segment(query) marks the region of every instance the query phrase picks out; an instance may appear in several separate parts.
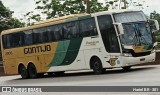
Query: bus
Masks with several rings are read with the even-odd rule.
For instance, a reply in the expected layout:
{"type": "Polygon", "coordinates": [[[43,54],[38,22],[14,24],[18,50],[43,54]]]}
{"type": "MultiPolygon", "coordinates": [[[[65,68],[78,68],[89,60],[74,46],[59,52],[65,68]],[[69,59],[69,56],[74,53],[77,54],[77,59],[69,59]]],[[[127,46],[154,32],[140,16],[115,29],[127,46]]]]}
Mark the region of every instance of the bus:
{"type": "Polygon", "coordinates": [[[2,31],[1,36],[1,48],[3,60],[3,63],[5,74],[20,74],[23,79],[30,78],[37,78],[45,73],[59,75],[65,73],[65,71],[86,70],[93,70],[94,73],[97,74],[103,73],[106,69],[118,68],[119,67],[125,70],[129,70],[133,65],[149,62],[155,61],[155,52],[153,51],[154,45],[153,36],[153,32],[159,30],[159,23],[155,20],[150,20],[154,22],[154,28],[150,26],[149,20],[142,11],[134,10],[115,10],[110,11],[106,11],[89,14],[74,14],[67,16],[61,17],[39,22],[31,26],[20,28],[18,28],[2,31]]]}

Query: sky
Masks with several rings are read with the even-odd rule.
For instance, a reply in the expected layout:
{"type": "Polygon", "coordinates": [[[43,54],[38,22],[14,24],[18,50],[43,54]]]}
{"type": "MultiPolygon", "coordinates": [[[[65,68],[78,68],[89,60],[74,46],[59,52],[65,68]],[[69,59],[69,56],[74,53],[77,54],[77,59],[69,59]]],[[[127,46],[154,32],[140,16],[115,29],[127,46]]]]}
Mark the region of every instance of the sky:
{"type": "MultiPolygon", "coordinates": [[[[14,12],[13,16],[20,19],[21,18],[25,19],[24,16],[27,12],[34,11],[35,6],[36,8],[35,1],[33,0],[1,0],[6,7],[8,7],[11,11],[15,11],[14,12]]],[[[158,12],[159,14],[160,12],[160,0],[131,0],[133,1],[137,1],[141,2],[145,1],[145,3],[143,4],[145,7],[144,9],[143,10],[145,14],[149,14],[149,13],[154,11],[154,10],[158,12]],[[145,6],[150,6],[148,7],[145,6]]],[[[142,9],[140,8],[134,7],[133,4],[129,6],[131,7],[129,8],[134,9],[142,9]]],[[[99,0],[100,2],[104,2],[106,0],[99,0]]]]}

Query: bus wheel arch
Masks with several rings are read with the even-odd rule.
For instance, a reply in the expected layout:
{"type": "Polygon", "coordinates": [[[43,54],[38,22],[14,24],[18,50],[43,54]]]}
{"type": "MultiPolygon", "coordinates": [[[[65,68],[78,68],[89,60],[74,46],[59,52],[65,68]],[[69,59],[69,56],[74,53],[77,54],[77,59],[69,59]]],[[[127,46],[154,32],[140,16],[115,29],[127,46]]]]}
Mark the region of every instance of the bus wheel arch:
{"type": "Polygon", "coordinates": [[[102,63],[99,57],[95,56],[92,56],[90,60],[90,68],[93,69],[94,73],[96,74],[100,74],[104,72],[105,70],[103,67],[102,63]]]}
{"type": "Polygon", "coordinates": [[[38,75],[36,67],[32,62],[29,62],[27,67],[28,73],[30,78],[37,78],[38,75]]]}
{"type": "Polygon", "coordinates": [[[26,67],[21,63],[18,65],[18,73],[21,75],[22,79],[26,79],[29,78],[28,71],[26,67]]]}

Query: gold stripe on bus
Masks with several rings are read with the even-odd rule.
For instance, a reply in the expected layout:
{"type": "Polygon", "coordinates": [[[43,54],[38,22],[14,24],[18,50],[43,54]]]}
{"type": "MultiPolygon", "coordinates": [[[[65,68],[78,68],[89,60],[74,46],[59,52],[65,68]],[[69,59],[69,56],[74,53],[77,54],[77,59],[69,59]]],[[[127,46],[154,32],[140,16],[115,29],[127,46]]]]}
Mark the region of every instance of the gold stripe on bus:
{"type": "Polygon", "coordinates": [[[34,45],[22,47],[17,48],[5,49],[4,52],[3,56],[5,64],[3,65],[8,68],[6,68],[5,67],[6,71],[11,71],[13,72],[8,72],[6,73],[13,74],[11,73],[15,74],[18,74],[18,64],[22,63],[27,69],[27,67],[29,62],[31,62],[36,66],[37,72],[47,72],[49,68],[48,66],[52,61],[53,57],[54,58],[58,43],[59,42],[51,42],[53,43],[44,44],[34,45]],[[42,52],[41,51],[37,52],[32,52],[34,51],[27,53],[27,48],[28,49],[39,46],[43,47],[45,45],[49,45],[51,46],[51,50],[50,51],[46,51],[42,52]],[[26,51],[23,51],[25,50],[26,48],[26,51]],[[26,52],[26,55],[25,53],[26,52]]]}
{"type": "Polygon", "coordinates": [[[144,49],[144,46],[132,46],[135,53],[140,53],[150,51],[153,49],[148,50],[144,49]]]}

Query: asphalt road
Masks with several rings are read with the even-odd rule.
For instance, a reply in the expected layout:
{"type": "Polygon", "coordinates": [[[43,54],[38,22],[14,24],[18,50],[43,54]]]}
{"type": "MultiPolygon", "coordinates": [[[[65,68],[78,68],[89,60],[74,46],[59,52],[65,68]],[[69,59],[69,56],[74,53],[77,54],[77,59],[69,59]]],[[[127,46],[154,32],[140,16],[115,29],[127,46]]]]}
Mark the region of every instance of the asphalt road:
{"type": "Polygon", "coordinates": [[[91,71],[69,72],[65,72],[67,73],[63,76],[59,76],[59,77],[44,75],[44,77],[43,78],[33,79],[20,79],[22,78],[18,75],[14,76],[1,76],[0,79],[0,85],[7,86],[5,85],[16,86],[160,86],[160,65],[152,65],[148,66],[142,66],[132,67],[130,71],[126,72],[122,71],[122,69],[120,68],[108,70],[103,74],[99,75],[93,75],[95,74],[91,71]]]}

